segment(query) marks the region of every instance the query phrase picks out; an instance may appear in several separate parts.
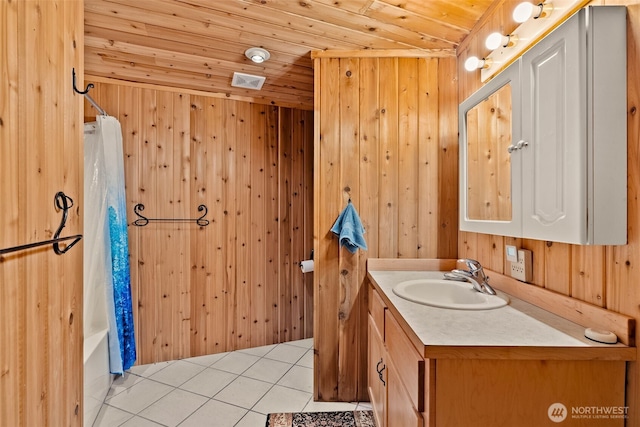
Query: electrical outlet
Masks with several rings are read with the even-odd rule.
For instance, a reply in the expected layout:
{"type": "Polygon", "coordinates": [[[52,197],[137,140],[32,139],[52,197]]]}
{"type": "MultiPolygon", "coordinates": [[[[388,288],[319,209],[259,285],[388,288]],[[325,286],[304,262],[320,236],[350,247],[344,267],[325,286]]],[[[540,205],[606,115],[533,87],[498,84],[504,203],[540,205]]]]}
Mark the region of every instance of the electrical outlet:
{"type": "Polygon", "coordinates": [[[510,275],[514,278],[521,281],[526,282],[532,282],[532,253],[530,250],[522,249],[518,249],[517,254],[517,262],[509,262],[510,266],[510,275]]]}

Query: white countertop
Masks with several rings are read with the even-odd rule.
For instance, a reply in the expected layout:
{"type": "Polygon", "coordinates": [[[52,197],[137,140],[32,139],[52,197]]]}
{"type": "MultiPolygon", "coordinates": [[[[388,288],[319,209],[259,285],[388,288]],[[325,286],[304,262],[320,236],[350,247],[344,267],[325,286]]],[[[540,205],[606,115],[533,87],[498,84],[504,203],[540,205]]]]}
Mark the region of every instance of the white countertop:
{"type": "Polygon", "coordinates": [[[438,308],[412,302],[397,296],[391,289],[402,281],[428,278],[439,279],[443,278],[443,272],[433,271],[368,271],[378,286],[425,346],[484,346],[581,347],[614,347],[622,344],[611,345],[595,342],[584,337],[585,328],[581,326],[526,302],[509,296],[510,302],[506,307],[487,310],[459,310],[438,308]]]}

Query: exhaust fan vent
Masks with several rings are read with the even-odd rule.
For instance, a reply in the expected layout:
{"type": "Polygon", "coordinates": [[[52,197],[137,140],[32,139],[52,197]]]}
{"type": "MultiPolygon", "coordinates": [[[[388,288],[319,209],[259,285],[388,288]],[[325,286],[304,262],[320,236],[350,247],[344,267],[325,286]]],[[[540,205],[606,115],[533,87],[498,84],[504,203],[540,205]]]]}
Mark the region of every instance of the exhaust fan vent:
{"type": "Polygon", "coordinates": [[[257,90],[261,89],[267,77],[251,75],[242,73],[234,72],[232,81],[231,86],[249,89],[257,90]]]}

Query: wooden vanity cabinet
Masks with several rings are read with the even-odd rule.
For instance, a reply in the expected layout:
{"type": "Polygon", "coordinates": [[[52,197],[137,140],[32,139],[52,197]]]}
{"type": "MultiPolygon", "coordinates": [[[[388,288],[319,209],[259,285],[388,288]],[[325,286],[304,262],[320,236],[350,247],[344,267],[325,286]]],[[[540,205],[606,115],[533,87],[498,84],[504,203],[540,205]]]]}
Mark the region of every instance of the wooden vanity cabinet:
{"type": "Polygon", "coordinates": [[[375,418],[378,427],[424,427],[423,418],[421,412],[424,406],[425,361],[413,346],[394,317],[387,309],[383,301],[375,290],[370,286],[369,291],[369,306],[368,329],[369,338],[368,367],[369,394],[375,418]]]}
{"type": "Polygon", "coordinates": [[[569,427],[587,425],[591,427],[623,427],[625,422],[624,417],[583,419],[571,412],[576,409],[595,407],[625,411],[625,387],[626,361],[621,359],[601,360],[579,359],[573,360],[569,349],[559,348],[555,354],[537,358],[536,353],[518,354],[518,348],[495,349],[482,347],[445,351],[442,357],[425,358],[404,320],[387,305],[374,285],[370,283],[368,325],[369,341],[368,368],[369,394],[378,427],[457,427],[461,426],[492,427],[496,425],[534,427],[557,424],[548,411],[552,404],[561,403],[565,409],[563,425],[569,427]]]}

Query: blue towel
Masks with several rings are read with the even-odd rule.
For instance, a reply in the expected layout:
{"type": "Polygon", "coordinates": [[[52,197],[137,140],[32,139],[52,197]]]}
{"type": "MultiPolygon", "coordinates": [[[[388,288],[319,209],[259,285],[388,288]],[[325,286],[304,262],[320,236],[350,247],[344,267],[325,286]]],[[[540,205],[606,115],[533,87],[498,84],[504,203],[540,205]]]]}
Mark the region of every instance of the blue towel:
{"type": "Polygon", "coordinates": [[[358,214],[350,200],[347,205],[336,220],[330,231],[339,236],[339,243],[352,253],[356,252],[358,248],[363,250],[367,250],[367,246],[363,236],[365,232],[358,214]]]}

